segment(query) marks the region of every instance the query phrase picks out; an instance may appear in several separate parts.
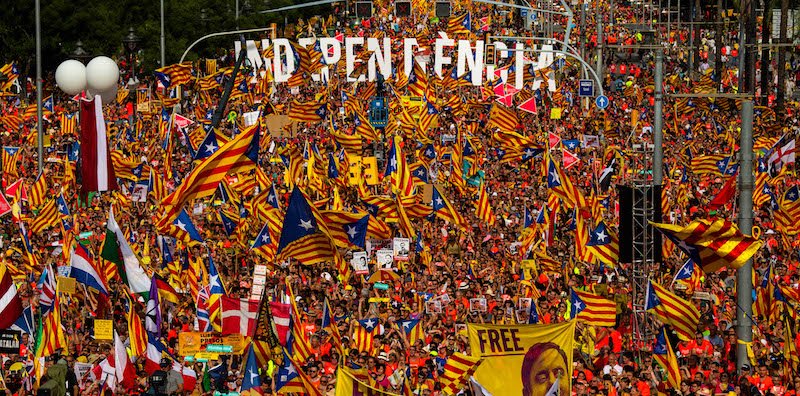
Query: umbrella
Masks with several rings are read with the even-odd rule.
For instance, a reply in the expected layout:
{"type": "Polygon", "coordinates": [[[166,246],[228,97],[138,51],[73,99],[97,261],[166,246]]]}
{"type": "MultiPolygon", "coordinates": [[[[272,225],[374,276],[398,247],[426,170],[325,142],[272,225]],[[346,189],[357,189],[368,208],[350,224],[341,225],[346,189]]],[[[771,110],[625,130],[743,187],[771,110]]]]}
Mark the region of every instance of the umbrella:
{"type": "Polygon", "coordinates": [[[380,269],[374,273],[368,278],[368,282],[372,283],[379,282],[383,282],[390,283],[400,279],[399,275],[393,271],[388,269],[380,269]]]}

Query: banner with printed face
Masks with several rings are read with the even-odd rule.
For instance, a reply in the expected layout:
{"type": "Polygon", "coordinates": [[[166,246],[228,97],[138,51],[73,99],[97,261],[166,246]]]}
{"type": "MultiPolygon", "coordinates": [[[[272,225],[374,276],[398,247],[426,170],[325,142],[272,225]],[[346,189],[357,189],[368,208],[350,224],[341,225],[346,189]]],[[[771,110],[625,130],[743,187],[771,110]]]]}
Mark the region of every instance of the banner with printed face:
{"type": "Polygon", "coordinates": [[[538,396],[547,394],[558,379],[561,395],[570,395],[574,333],[575,329],[575,321],[556,324],[528,325],[493,325],[467,324],[471,356],[486,358],[474,374],[474,378],[492,394],[511,396],[538,396]]]}

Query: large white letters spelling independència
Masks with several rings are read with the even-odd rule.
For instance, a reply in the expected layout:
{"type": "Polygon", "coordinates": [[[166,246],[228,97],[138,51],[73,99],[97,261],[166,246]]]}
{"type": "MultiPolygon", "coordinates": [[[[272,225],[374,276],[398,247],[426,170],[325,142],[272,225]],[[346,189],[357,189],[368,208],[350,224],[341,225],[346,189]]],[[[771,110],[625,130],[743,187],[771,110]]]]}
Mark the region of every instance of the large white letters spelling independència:
{"type": "MultiPolygon", "coordinates": [[[[293,44],[306,48],[313,48],[318,40],[323,64],[333,65],[342,60],[342,46],[344,46],[344,64],[348,82],[376,81],[378,74],[387,76],[397,72],[393,63],[391,38],[344,37],[343,41],[329,37],[317,38],[302,38],[295,44],[284,38],[272,39],[274,57],[270,58],[261,57],[253,41],[246,42],[247,57],[252,65],[259,70],[262,66],[271,70],[276,83],[286,83],[299,66],[293,44]],[[366,66],[367,73],[353,76],[353,71],[363,62],[359,56],[364,50],[371,53],[366,66]]],[[[415,61],[426,71],[428,61],[433,61],[433,72],[440,77],[455,63],[457,76],[464,76],[470,72],[469,80],[473,86],[481,86],[487,75],[494,79],[495,71],[494,65],[484,65],[485,41],[454,40],[441,33],[434,41],[429,55],[421,55],[421,49],[416,38],[402,38],[404,75],[410,75],[415,61]]],[[[527,67],[537,70],[549,67],[555,59],[552,45],[543,45],[535,62],[525,57],[524,44],[516,43],[513,52],[503,42],[494,42],[498,59],[514,58],[513,66],[515,70],[520,71],[527,67]]],[[[496,71],[502,81],[513,85],[520,90],[523,84],[523,72],[514,73],[515,81],[507,81],[510,70],[506,67],[496,71]]],[[[330,73],[329,67],[325,66],[310,76],[315,81],[328,80],[330,73]]],[[[269,40],[265,39],[260,42],[262,51],[270,45],[269,40]]],[[[535,78],[534,89],[538,88],[545,79],[535,78]]],[[[242,48],[238,41],[235,45],[236,57],[242,48]]],[[[547,88],[554,90],[554,81],[551,77],[547,88]]]]}

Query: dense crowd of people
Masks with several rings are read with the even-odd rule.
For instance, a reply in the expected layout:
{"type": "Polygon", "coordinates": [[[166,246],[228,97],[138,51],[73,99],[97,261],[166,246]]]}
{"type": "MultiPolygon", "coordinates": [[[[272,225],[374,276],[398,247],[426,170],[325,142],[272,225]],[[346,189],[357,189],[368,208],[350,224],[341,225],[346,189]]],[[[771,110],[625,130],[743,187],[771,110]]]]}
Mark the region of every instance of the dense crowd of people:
{"type": "MultiPolygon", "coordinates": [[[[694,303],[702,315],[693,341],[670,338],[680,366],[680,388],[668,387],[666,370],[655,361],[651,348],[660,324],[640,312],[645,292],[635,286],[636,269],[633,264],[581,256],[576,221],[593,230],[601,219],[615,235],[620,216],[615,186],[652,179],[651,160],[634,147],[652,142],[654,56],[650,49],[635,49],[645,38],[622,24],[652,17],[621,3],[601,2],[603,21],[587,15],[588,50],[596,49],[595,23],[603,23],[604,43],[629,45],[632,49],[605,48],[602,80],[611,105],[603,112],[577,97],[580,64],[569,61],[549,69],[539,90],[531,89],[535,76],[526,76],[526,86],[513,98],[514,132],[541,144],[546,154],[506,158],[490,115],[498,95],[485,87],[451,86],[428,72],[427,101],[438,109],[436,121],[427,132],[394,128],[376,141],[364,137],[350,156],[379,157],[378,182],[368,187],[342,184],[322,174],[321,183],[311,180],[312,161],[296,181],[287,176],[289,150],[324,160],[323,169],[341,150],[329,119],[262,131],[257,172],[226,179],[216,193],[186,208],[203,244],[169,235],[156,226],[164,214],[158,184],[166,195],[174,191],[198,163],[192,160],[222,93],[221,85],[207,90],[192,82],[171,93],[150,74],[140,76],[140,89],[104,107],[116,170],[128,169],[134,178],[120,179],[120,191],[83,196],[73,174],[78,131],[60,115],[77,113],[79,104],[45,79],[45,91],[54,98],[54,109],[45,117],[46,157],[42,175],[37,169],[35,118],[25,112],[34,99],[33,87],[3,96],[0,140],[4,147],[20,147],[18,154],[3,153],[3,184],[13,212],[3,216],[1,242],[5,271],[13,277],[24,306],[39,319],[43,297],[42,272],[69,265],[70,235],[96,258],[99,272],[109,210],[114,205],[115,215],[146,271],[165,278],[179,295],[177,301],[162,301],[161,341],[165,347],[160,365],[167,374],[165,395],[206,395],[239,391],[246,379],[244,355],[225,353],[206,362],[184,359],[179,347],[180,333],[202,330],[197,297],[217,274],[229,297],[250,298],[256,288],[255,265],[267,265],[263,296],[275,302],[291,298],[298,312],[293,318],[310,350],[297,365],[315,389],[305,393],[336,395],[337,370],[342,366],[364,368],[378,386],[390,393],[442,394],[440,377],[449,356],[470,351],[463,323],[526,324],[570,321],[570,288],[588,291],[616,302],[617,320],[613,328],[578,322],[573,373],[565,373],[574,395],[797,395],[800,390],[800,367],[790,364],[791,344],[800,345],[796,305],[800,294],[796,235],[774,217],[778,206],[791,204],[785,196],[798,186],[793,161],[764,179],[770,193],[764,198],[764,184],[756,184],[754,222],[765,245],[753,258],[755,296],[770,302],[766,310],[755,309],[753,343],[748,345],[748,364],[737,367],[737,297],[736,268],[726,268],[689,279],[675,278],[687,259],[674,245],[665,244],[662,262],[653,263],[647,276],[694,303]],[[318,209],[368,212],[389,229],[389,237],[411,238],[409,261],[391,261],[392,277],[379,284],[367,280],[382,265],[376,261],[377,240],[369,250],[369,274],[345,277],[333,261],[304,265],[296,259],[268,260],[250,248],[267,219],[258,213],[257,196],[276,191],[280,208],[286,208],[295,184],[302,187],[318,209]],[[413,235],[385,212],[371,212],[363,188],[373,195],[393,196],[390,178],[382,172],[394,135],[400,136],[408,165],[425,163],[429,178],[464,219],[460,224],[409,212],[413,235]],[[46,180],[42,202],[62,195],[69,208],[70,231],[60,224],[29,233],[43,207],[36,207],[32,196],[39,177],[46,180]],[[579,191],[597,206],[589,210],[552,197],[545,159],[552,157],[579,191]],[[187,128],[170,127],[165,142],[156,101],[177,103],[190,122],[187,128]],[[372,348],[359,350],[353,332],[357,321],[375,317],[379,328],[372,348]],[[473,201],[484,189],[493,220],[482,218],[473,201]],[[151,189],[142,203],[132,199],[135,183],[146,180],[151,189]],[[409,334],[397,323],[418,319],[423,336],[409,334]],[[536,113],[514,109],[532,96],[536,98],[536,113]],[[763,293],[767,284],[781,285],[782,299],[763,293]],[[220,215],[235,216],[237,229],[231,234],[220,215]],[[607,168],[613,171],[612,185],[598,182],[607,168]],[[599,136],[598,144],[587,144],[586,136],[599,136]],[[468,142],[474,153],[458,155],[468,142]],[[450,158],[460,158],[466,165],[453,166],[450,158]],[[555,91],[547,90],[548,79],[555,79],[555,91]],[[429,146],[437,151],[431,159],[424,152],[429,146]],[[567,154],[578,158],[567,167],[567,154]],[[585,209],[593,221],[577,214],[585,209]]],[[[33,394],[40,385],[60,378],[58,395],[155,394],[143,356],[135,356],[137,383],[112,387],[93,369],[115,353],[114,341],[96,339],[94,323],[109,318],[123,343],[130,348],[129,319],[145,321],[148,300],[134,298],[116,270],[102,274],[108,290],[108,307],[97,292],[80,286],[72,293],[60,292],[60,321],[68,347],[44,358],[44,376],[36,373],[37,321],[23,331],[20,354],[3,354],[3,384],[7,394],[33,394]]],[[[711,204],[731,180],[725,171],[700,173],[696,160],[704,156],[736,154],[741,127],[740,100],[696,98],[691,102],[668,96],[664,110],[664,163],[663,222],[683,225],[694,219],[738,220],[737,199],[711,204]]],[[[248,70],[258,76],[249,93],[232,99],[225,109],[217,136],[230,137],[244,128],[243,114],[260,109],[264,113],[288,114],[292,101],[304,103],[326,99],[337,130],[351,136],[357,129],[358,116],[341,100],[343,91],[364,110],[378,89],[387,96],[408,94],[400,74],[379,83],[314,82],[261,84],[264,75],[248,70]]],[[[693,93],[710,84],[718,92],[737,92],[736,30],[714,42],[714,31],[701,31],[708,56],[689,67],[686,44],[691,31],[663,25],[655,37],[666,44],[665,92],[693,93]],[[724,76],[711,76],[714,47],[726,48],[724,76]]],[[[433,40],[448,29],[447,18],[389,18],[378,15],[345,33],[433,40]]],[[[795,139],[797,103],[787,101],[786,112],[773,112],[770,105],[757,108],[755,135],[759,159],[783,136],[795,139]]],[[[528,36],[520,17],[482,4],[461,2],[453,16],[470,10],[472,30],[499,36],[528,36]]],[[[260,371],[263,394],[279,393],[285,359],[274,350],[260,371]]],[[[233,65],[234,55],[193,64],[198,79],[233,65]]],[[[793,87],[800,64],[791,55],[786,82],[773,78],[756,99],[774,94],[777,84],[793,87]]],[[[419,183],[413,204],[430,205],[430,189],[419,183]]],[[[336,247],[346,263],[365,247],[336,247]]],[[[580,41],[579,27],[574,27],[571,40],[580,41]]]]}

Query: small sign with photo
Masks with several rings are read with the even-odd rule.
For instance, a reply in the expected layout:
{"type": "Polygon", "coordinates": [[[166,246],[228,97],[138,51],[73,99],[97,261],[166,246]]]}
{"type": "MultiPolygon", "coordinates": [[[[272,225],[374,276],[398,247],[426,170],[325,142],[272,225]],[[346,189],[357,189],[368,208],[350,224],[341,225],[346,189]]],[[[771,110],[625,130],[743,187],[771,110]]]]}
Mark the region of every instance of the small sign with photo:
{"type": "Polygon", "coordinates": [[[431,300],[426,302],[426,313],[429,314],[437,314],[442,313],[442,308],[441,301],[437,300],[431,300]]]}
{"type": "Polygon", "coordinates": [[[387,249],[381,249],[376,252],[376,261],[379,268],[389,269],[393,267],[393,250],[387,249]]]}
{"type": "Polygon", "coordinates": [[[519,298],[518,303],[519,309],[529,311],[531,307],[532,303],[532,299],[530,298],[519,298]]]}
{"type": "Polygon", "coordinates": [[[455,331],[456,335],[462,335],[466,336],[467,334],[467,325],[464,323],[456,323],[455,326],[455,331]]]}
{"type": "Polygon", "coordinates": [[[369,273],[367,258],[367,251],[358,251],[352,253],[351,264],[354,270],[356,275],[365,275],[369,273]]]}
{"type": "Polygon", "coordinates": [[[487,306],[486,299],[482,298],[473,298],[469,300],[470,307],[470,311],[473,312],[486,312],[487,310],[487,306]]]}
{"type": "Polygon", "coordinates": [[[520,309],[516,310],[516,319],[518,324],[527,324],[529,320],[529,311],[524,309],[520,309]]]}
{"type": "Polygon", "coordinates": [[[410,238],[393,238],[393,256],[394,260],[403,261],[408,261],[410,252],[410,238]]]}

